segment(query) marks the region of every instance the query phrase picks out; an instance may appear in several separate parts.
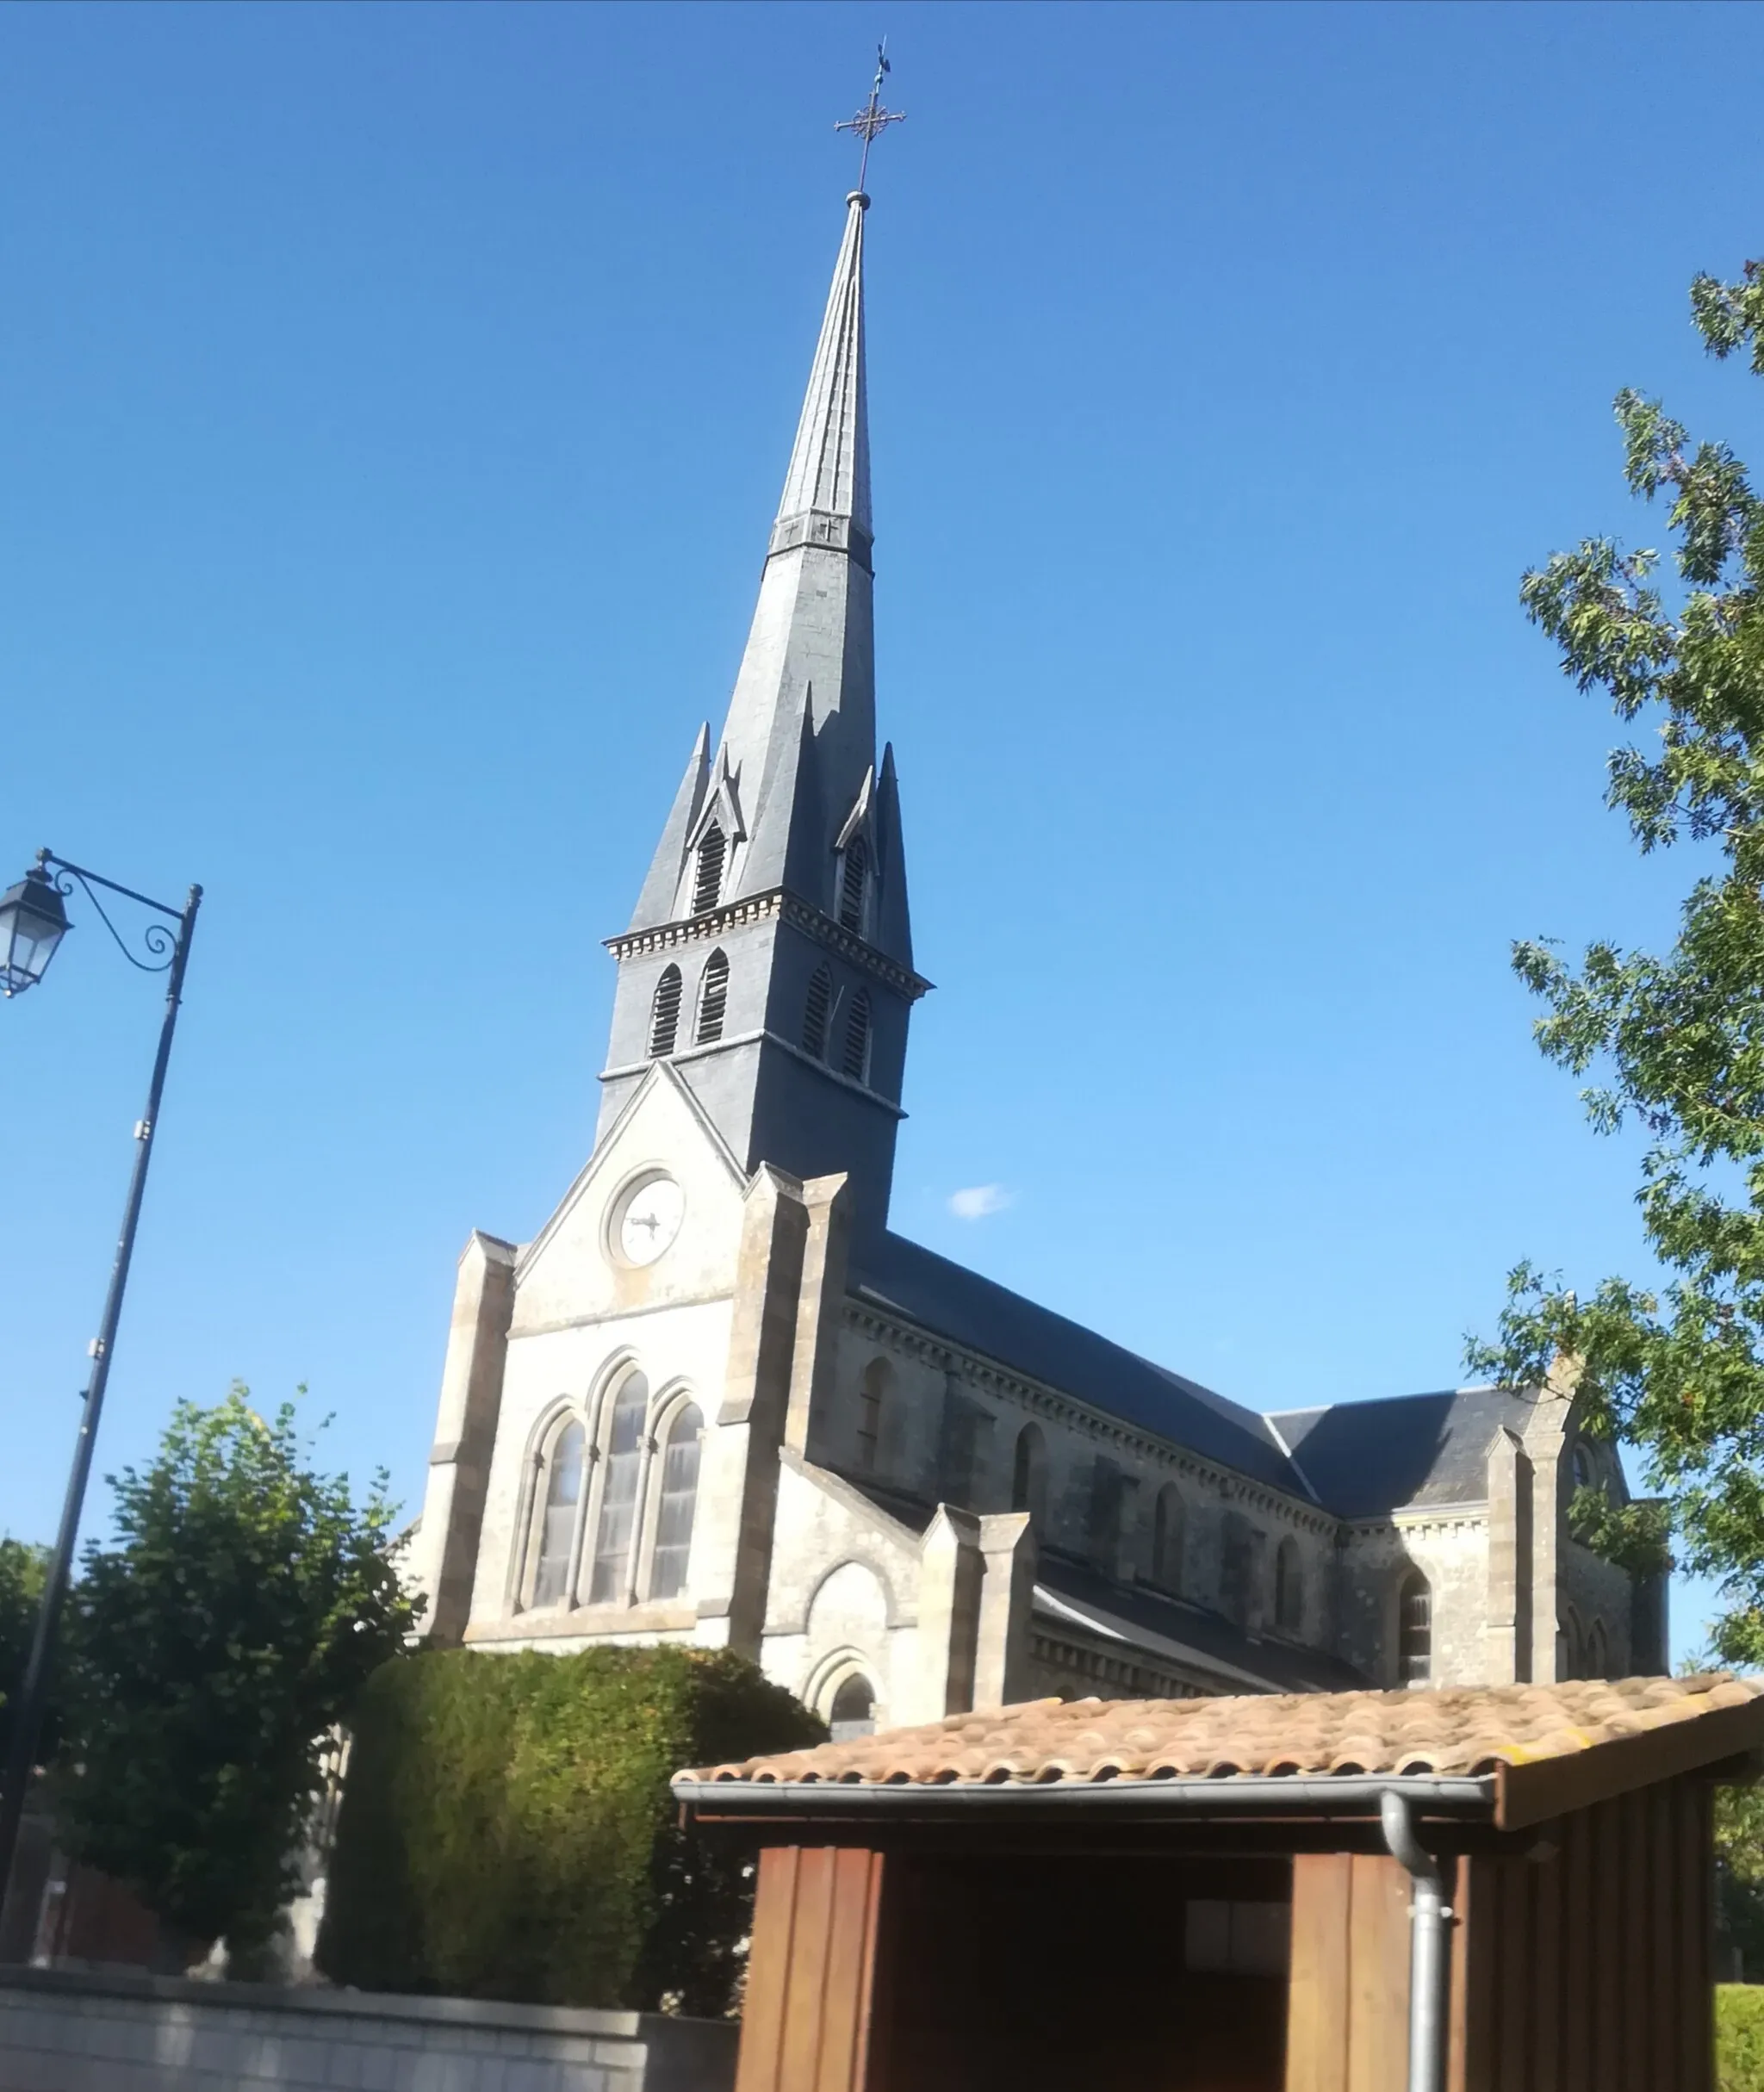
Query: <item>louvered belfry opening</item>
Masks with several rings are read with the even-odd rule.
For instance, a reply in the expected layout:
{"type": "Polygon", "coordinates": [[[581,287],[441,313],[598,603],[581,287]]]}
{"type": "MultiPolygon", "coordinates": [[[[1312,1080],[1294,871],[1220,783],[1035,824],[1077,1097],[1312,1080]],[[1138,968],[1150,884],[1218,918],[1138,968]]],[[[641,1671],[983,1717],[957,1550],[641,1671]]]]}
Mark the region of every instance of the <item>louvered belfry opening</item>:
{"type": "Polygon", "coordinates": [[[693,898],[693,914],[703,914],[716,908],[721,897],[727,848],[726,839],[720,826],[713,823],[705,831],[698,846],[693,898]]]}
{"type": "Polygon", "coordinates": [[[854,1080],[864,1081],[867,1074],[871,1026],[871,1007],[866,991],[860,991],[852,1003],[847,1020],[842,1065],[843,1073],[854,1080]]]}
{"type": "Polygon", "coordinates": [[[831,1001],[831,981],[829,969],[823,965],[817,969],[810,982],[805,998],[802,1039],[803,1049],[817,1061],[825,1058],[828,1021],[831,1001]]]}
{"type": "Polygon", "coordinates": [[[843,852],[840,889],[839,917],[842,927],[857,934],[863,931],[864,903],[869,860],[868,847],[863,834],[854,835],[843,852]]]}
{"type": "Polygon", "coordinates": [[[650,1058],[669,1056],[675,1048],[682,996],[682,978],[679,966],[670,964],[663,972],[657,983],[653,1000],[649,1051],[650,1058]]]}
{"type": "Polygon", "coordinates": [[[696,1043],[702,1045],[717,1041],[722,1038],[728,994],[730,967],[726,954],[719,949],[712,953],[705,968],[699,989],[696,1043]]]}

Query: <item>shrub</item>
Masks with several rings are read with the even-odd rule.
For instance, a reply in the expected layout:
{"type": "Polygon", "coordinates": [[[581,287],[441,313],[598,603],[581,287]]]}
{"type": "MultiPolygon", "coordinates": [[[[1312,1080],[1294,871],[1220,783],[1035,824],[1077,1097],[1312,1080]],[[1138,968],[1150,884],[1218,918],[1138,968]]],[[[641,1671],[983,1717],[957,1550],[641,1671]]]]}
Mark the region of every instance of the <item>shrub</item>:
{"type": "Polygon", "coordinates": [[[446,1993],[535,2002],[718,2014],[729,2008],[751,1910],[751,1866],[743,1854],[682,1832],[667,1783],[677,1768],[798,1747],[824,1736],[821,1723],[749,1663],[726,1652],[667,1647],[597,1648],[570,1655],[433,1651],[386,1665],[370,1682],[358,1706],[317,1959],[332,1979],[365,1989],[446,1993]]]}
{"type": "Polygon", "coordinates": [[[1717,2085],[1719,2092],[1764,2092],[1764,1987],[1739,1983],[1717,1985],[1716,1996],[1717,2085]]]}

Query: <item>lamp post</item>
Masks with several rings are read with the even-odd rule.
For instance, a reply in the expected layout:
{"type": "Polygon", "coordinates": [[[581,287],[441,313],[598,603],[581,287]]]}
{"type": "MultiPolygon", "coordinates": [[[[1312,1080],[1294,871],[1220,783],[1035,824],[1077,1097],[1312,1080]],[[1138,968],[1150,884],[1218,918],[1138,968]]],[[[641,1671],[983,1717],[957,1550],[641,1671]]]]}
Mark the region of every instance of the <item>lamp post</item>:
{"type": "Polygon", "coordinates": [[[97,1335],[89,1348],[92,1361],[55,1549],[49,1566],[25,1677],[18,1698],[9,1755],[0,1794],[0,1914],[12,1873],[25,1802],[43,1724],[49,1677],[132,1255],[202,888],[194,885],[181,911],[44,851],[23,878],[0,895],[0,996],[10,999],[39,982],[70,926],[64,902],[78,883],[128,962],[142,971],[168,974],[165,1006],[144,1116],[134,1127],[136,1150],[121,1228],[97,1335]],[[146,925],[139,940],[146,957],[139,957],[113,923],[96,891],[99,888],[151,910],[158,919],[146,925]]]}

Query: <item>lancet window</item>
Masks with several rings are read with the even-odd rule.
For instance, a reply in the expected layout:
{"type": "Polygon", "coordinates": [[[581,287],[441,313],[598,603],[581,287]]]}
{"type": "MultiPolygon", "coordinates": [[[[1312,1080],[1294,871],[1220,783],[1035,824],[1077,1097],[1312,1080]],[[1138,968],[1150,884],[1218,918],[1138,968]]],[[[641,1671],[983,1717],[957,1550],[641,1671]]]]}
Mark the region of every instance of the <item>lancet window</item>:
{"type": "Polygon", "coordinates": [[[674,1052],[677,1039],[682,995],[682,978],[679,966],[670,964],[658,978],[652,1005],[649,1052],[650,1058],[667,1057],[674,1052]]]}
{"type": "Polygon", "coordinates": [[[867,993],[860,990],[853,1000],[847,1019],[842,1064],[843,1073],[854,1080],[862,1081],[867,1077],[871,1034],[871,1007],[867,993]]]}
{"type": "Polygon", "coordinates": [[[1013,1457],[1012,1510],[1029,1512],[1033,1524],[1039,1527],[1045,1522],[1047,1497],[1047,1453],[1044,1436],[1039,1426],[1032,1422],[1024,1425],[1017,1437],[1013,1457]]]}
{"type": "Polygon", "coordinates": [[[1297,1632],[1301,1626],[1303,1615],[1302,1574],[1297,1542],[1289,1536],[1279,1543],[1275,1560],[1275,1622],[1277,1628],[1288,1632],[1297,1632]]]}
{"type": "Polygon", "coordinates": [[[692,904],[693,915],[708,912],[717,906],[722,893],[727,848],[725,835],[719,824],[712,823],[702,836],[697,848],[692,904]]]}
{"type": "Polygon", "coordinates": [[[700,982],[697,1021],[695,1030],[696,1043],[703,1045],[722,1039],[729,989],[730,966],[726,954],[720,949],[714,952],[707,962],[700,982]]]}
{"type": "Polygon", "coordinates": [[[810,981],[805,998],[802,1038],[803,1049],[817,1061],[824,1059],[832,990],[829,970],[823,965],[817,967],[810,981]]]}
{"type": "Polygon", "coordinates": [[[1401,1681],[1406,1684],[1425,1683],[1432,1678],[1432,1592],[1425,1579],[1417,1571],[1406,1577],[1400,1590],[1398,1617],[1398,1670],[1401,1681]]]}
{"type": "Polygon", "coordinates": [[[585,1468],[586,1435],[581,1423],[571,1419],[556,1433],[543,1462],[541,1477],[543,1488],[532,1602],[537,1607],[554,1605],[568,1596],[568,1580],[585,1468]]]}
{"type": "Polygon", "coordinates": [[[874,1472],[879,1464],[883,1418],[890,1369],[885,1359],[873,1359],[864,1370],[860,1387],[856,1440],[860,1470],[867,1473],[874,1472]]]}
{"type": "Polygon", "coordinates": [[[685,1589],[699,1474],[703,1419],[697,1405],[688,1402],[677,1410],[668,1424],[664,1450],[655,1543],[650,1569],[649,1595],[657,1599],[675,1598],[685,1589]]]}
{"type": "Polygon", "coordinates": [[[831,1741],[848,1741],[872,1734],[876,1729],[874,1691],[866,1677],[854,1672],[842,1679],[835,1693],[829,1712],[829,1726],[831,1741]]]}
{"type": "Polygon", "coordinates": [[[854,835],[847,845],[842,858],[839,899],[839,920],[842,928],[860,934],[864,928],[866,893],[869,865],[868,845],[862,833],[854,835]]]}
{"type": "Polygon", "coordinates": [[[631,1554],[636,1526],[643,1431],[649,1391],[645,1375],[634,1369],[619,1384],[611,1405],[603,1436],[603,1479],[595,1537],[589,1603],[609,1604],[624,1601],[630,1596],[631,1554]]]}
{"type": "Polygon", "coordinates": [[[1164,1591],[1177,1594],[1182,1588],[1184,1522],[1183,1500],[1174,1485],[1166,1485],[1159,1491],[1153,1507],[1152,1581],[1164,1591]]]}

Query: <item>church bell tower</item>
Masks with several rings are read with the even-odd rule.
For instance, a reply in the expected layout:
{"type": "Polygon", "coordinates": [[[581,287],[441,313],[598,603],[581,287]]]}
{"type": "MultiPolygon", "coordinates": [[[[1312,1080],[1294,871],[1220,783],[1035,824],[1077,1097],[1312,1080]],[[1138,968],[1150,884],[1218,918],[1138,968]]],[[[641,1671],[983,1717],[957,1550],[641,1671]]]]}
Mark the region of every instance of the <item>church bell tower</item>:
{"type": "Polygon", "coordinates": [[[619,968],[599,1126],[603,1139],[654,1062],[665,1059],[684,1082],[746,1173],[767,1162],[802,1178],[846,1173],[859,1232],[879,1231],[886,1218],[910,1007],[929,985],[914,971],[898,796],[891,748],[876,760],[871,505],[865,370],[863,258],[867,196],[848,196],[845,229],[743,656],[719,741],[700,730],[628,928],[607,942],[619,968]]]}

